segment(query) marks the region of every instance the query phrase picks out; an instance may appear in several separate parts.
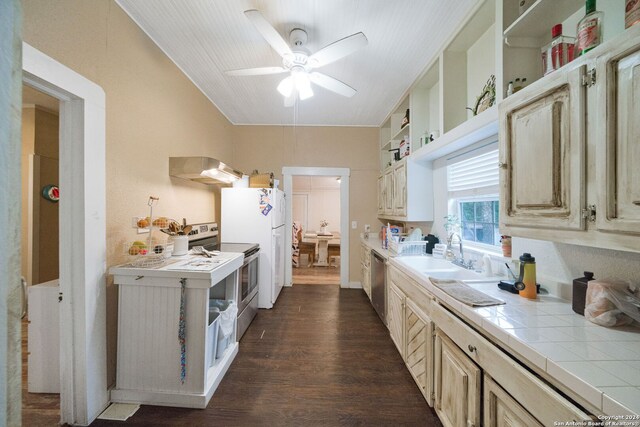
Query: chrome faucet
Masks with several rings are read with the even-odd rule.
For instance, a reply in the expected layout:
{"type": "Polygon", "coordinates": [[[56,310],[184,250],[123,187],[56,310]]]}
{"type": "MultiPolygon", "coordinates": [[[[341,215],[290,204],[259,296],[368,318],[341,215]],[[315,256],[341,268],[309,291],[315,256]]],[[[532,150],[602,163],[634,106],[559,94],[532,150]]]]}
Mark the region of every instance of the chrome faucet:
{"type": "Polygon", "coordinates": [[[474,264],[470,261],[467,263],[464,258],[463,242],[461,236],[457,233],[451,233],[448,239],[448,250],[451,250],[454,238],[457,237],[458,241],[459,250],[460,258],[454,258],[452,261],[453,264],[462,267],[466,269],[472,269],[474,264]]]}

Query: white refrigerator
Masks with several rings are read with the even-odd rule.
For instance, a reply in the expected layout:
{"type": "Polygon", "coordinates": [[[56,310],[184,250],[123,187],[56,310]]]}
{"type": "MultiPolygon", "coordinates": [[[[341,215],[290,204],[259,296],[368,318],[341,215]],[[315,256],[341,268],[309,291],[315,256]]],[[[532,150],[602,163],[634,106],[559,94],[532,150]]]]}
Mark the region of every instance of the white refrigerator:
{"type": "Polygon", "coordinates": [[[263,189],[255,188],[223,188],[221,192],[221,223],[220,227],[221,243],[256,243],[260,244],[258,308],[272,308],[284,284],[285,206],[284,193],[280,190],[268,188],[263,189]]]}

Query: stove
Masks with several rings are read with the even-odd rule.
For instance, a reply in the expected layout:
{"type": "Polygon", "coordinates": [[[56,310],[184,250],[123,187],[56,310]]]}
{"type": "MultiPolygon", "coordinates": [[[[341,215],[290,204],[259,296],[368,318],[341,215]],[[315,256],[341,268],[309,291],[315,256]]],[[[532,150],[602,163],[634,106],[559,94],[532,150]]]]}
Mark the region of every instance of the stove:
{"type": "Polygon", "coordinates": [[[239,287],[236,299],[238,306],[237,333],[237,339],[240,339],[257,313],[258,309],[258,278],[260,251],[259,245],[254,243],[219,243],[218,238],[219,232],[217,223],[203,223],[201,224],[194,224],[192,230],[189,234],[189,249],[195,246],[203,246],[204,249],[211,251],[242,253],[244,254],[244,261],[239,273],[239,287]]]}
{"type": "Polygon", "coordinates": [[[259,251],[259,245],[254,243],[220,243],[218,239],[219,233],[217,223],[204,223],[202,224],[194,224],[192,230],[189,234],[189,249],[195,246],[202,246],[207,250],[212,251],[229,252],[244,253],[245,258],[259,251]]]}

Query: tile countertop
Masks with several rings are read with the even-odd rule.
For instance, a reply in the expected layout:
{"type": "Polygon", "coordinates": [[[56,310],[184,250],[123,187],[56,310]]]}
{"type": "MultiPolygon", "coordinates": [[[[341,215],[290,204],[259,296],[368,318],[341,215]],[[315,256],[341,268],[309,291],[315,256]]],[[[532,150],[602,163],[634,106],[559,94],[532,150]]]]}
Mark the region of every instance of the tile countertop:
{"type": "Polygon", "coordinates": [[[374,251],[386,259],[393,257],[387,249],[383,249],[381,241],[377,236],[370,235],[369,239],[360,238],[361,243],[367,246],[374,251]]]}
{"type": "Polygon", "coordinates": [[[524,364],[536,367],[577,393],[592,405],[608,415],[640,414],[640,329],[627,327],[607,328],[591,323],[582,316],[573,312],[570,302],[550,295],[539,296],[538,300],[529,300],[499,289],[495,283],[474,283],[469,285],[493,297],[504,300],[506,304],[497,306],[473,308],[454,299],[430,283],[426,275],[414,269],[399,256],[388,261],[412,277],[438,298],[480,329],[517,355],[524,364]]]}

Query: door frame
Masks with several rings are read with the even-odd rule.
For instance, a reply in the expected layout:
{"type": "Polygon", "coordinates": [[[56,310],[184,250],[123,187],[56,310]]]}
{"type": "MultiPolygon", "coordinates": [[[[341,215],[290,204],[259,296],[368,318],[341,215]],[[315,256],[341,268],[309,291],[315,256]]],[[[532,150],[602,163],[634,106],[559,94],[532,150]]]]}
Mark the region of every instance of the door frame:
{"type": "MultiPolygon", "coordinates": [[[[307,230],[308,224],[308,212],[309,194],[308,192],[304,192],[292,191],[291,199],[291,203],[292,209],[293,211],[293,198],[297,196],[303,196],[305,201],[304,211],[304,219],[303,230],[307,230]]],[[[292,219],[293,221],[293,216],[292,219]]]]}
{"type": "MultiPolygon", "coordinates": [[[[349,275],[349,188],[350,168],[308,167],[283,167],[282,169],[285,198],[291,199],[293,192],[293,181],[292,177],[295,175],[340,177],[340,211],[341,223],[340,232],[341,236],[340,245],[340,288],[350,288],[349,275]]],[[[286,203],[285,227],[290,231],[285,233],[285,260],[289,260],[285,264],[285,286],[292,286],[292,263],[290,262],[292,255],[292,234],[291,232],[293,224],[292,213],[292,203],[286,203]]]]}
{"type": "Polygon", "coordinates": [[[108,406],[106,336],[106,238],[105,93],[99,86],[29,45],[23,42],[23,83],[60,100],[60,169],[59,184],[62,196],[60,200],[60,331],[60,401],[61,423],[88,425],[108,406]]]}

